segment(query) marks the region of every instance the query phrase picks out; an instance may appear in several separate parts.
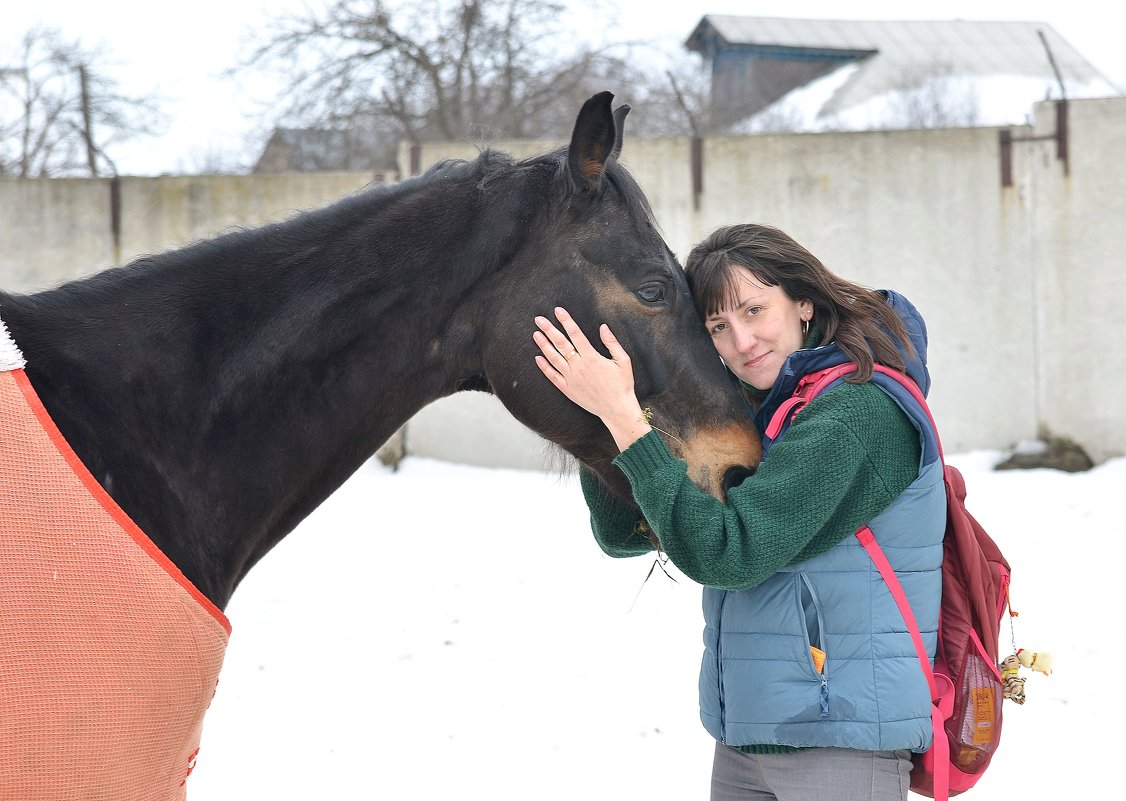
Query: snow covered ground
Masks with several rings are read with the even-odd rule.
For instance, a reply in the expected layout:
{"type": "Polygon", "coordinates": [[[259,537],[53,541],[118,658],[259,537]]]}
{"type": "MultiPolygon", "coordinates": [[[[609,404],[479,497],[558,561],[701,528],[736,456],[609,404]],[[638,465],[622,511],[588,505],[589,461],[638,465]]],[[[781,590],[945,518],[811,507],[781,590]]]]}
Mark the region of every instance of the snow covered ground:
{"type": "MultiPolygon", "coordinates": [[[[699,588],[674,572],[675,584],[658,570],[646,581],[652,559],[612,560],[602,555],[590,536],[583,502],[574,477],[540,472],[475,468],[410,457],[397,472],[369,463],[260,564],[238,590],[228,610],[234,630],[216,698],[208,714],[198,766],[188,782],[189,801],[249,799],[485,799],[706,801],[713,743],[697,721],[696,677],[700,648],[699,588]]],[[[950,458],[966,475],[971,509],[994,535],[1013,564],[1017,646],[1052,652],[1057,670],[1050,678],[1024,671],[1028,701],[1022,708],[1006,702],[1002,748],[989,772],[967,798],[983,801],[1121,797],[1114,768],[1097,756],[1116,741],[1122,700],[1118,683],[1126,650],[1117,622],[1118,555],[1126,535],[1126,459],[1113,460],[1083,475],[1044,470],[992,472],[997,453],[977,452],[950,458]]]]}

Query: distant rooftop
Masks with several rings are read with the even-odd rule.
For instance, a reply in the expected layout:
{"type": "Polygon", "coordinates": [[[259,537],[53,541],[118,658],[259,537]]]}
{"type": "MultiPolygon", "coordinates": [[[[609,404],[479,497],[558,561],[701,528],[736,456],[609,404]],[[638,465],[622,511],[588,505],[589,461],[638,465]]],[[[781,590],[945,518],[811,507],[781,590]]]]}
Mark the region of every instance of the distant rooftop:
{"type": "Polygon", "coordinates": [[[1060,96],[1059,83],[1040,34],[1047,43],[1069,98],[1118,95],[1114,86],[1047,23],[1027,21],[875,21],[792,19],[720,15],[704,15],[685,44],[713,63],[713,101],[750,104],[741,116],[760,110],[792,90],[850,64],[855,67],[824,101],[819,116],[830,116],[935,77],[987,79],[1000,77],[1034,80],[1041,96],[1031,98],[1031,102],[1060,96]]]}
{"type": "Polygon", "coordinates": [[[253,171],[266,173],[293,171],[368,170],[378,173],[396,173],[397,138],[379,135],[365,130],[300,129],[276,128],[272,134],[253,171]]]}

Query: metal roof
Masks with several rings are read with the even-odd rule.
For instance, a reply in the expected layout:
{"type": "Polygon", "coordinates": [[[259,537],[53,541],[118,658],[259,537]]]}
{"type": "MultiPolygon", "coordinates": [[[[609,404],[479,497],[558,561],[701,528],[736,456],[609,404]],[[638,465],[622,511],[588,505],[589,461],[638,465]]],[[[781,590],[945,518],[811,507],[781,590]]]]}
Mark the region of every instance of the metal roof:
{"type": "Polygon", "coordinates": [[[1043,33],[1069,94],[1076,88],[1104,85],[1106,94],[1118,95],[1113,85],[1047,23],[1028,21],[882,21],[797,19],[717,15],[704,15],[687,41],[688,48],[706,54],[717,45],[730,45],[771,58],[834,56],[861,62],[861,68],[836,92],[823,111],[835,112],[935,75],[972,77],[1007,76],[1048,77],[1055,83],[1055,75],[1039,33],[1043,33]]]}

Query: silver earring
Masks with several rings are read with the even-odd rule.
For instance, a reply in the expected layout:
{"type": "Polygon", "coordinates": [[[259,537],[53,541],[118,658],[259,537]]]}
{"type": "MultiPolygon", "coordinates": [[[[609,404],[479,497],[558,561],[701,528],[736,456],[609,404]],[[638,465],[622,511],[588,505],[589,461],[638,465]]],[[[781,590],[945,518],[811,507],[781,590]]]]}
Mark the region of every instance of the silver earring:
{"type": "Polygon", "coordinates": [[[808,319],[803,321],[803,326],[802,330],[803,336],[808,336],[810,326],[810,322],[808,319]]]}

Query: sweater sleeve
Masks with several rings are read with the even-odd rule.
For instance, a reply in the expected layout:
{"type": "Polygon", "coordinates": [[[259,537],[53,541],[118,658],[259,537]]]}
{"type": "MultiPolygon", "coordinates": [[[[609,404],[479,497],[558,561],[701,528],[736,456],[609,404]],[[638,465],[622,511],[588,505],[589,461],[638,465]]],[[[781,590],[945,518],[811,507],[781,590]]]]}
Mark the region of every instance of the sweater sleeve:
{"type": "Polygon", "coordinates": [[[626,557],[642,555],[655,550],[652,541],[652,531],[638,510],[622,502],[610,492],[591,470],[580,465],[580,483],[590,514],[592,532],[599,547],[611,557],[626,557]]]}
{"type": "Polygon", "coordinates": [[[629,478],[636,499],[669,557],[684,574],[704,585],[734,590],[755,586],[786,565],[797,563],[830,549],[886,508],[917,476],[920,454],[918,431],[890,397],[874,386],[845,384],[815,399],[799,414],[784,437],[775,443],[758,471],[729,493],[726,504],[699,490],[687,477],[685,463],[672,456],[657,432],[650,432],[621,453],[615,461],[629,478]]]}

